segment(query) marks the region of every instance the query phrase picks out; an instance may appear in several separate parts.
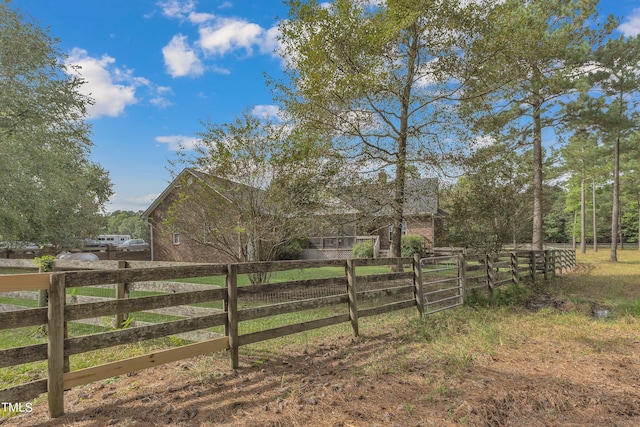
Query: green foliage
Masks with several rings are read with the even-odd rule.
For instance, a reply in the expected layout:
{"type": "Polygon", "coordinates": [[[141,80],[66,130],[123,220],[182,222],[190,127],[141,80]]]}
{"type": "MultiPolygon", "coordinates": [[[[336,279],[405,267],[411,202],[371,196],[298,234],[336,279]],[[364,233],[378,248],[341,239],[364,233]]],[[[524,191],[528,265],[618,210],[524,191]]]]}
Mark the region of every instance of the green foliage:
{"type": "Polygon", "coordinates": [[[277,251],[276,260],[296,260],[301,258],[303,249],[300,242],[296,240],[285,242],[278,246],[277,251]]]}
{"type": "Polygon", "coordinates": [[[543,237],[544,174],[549,174],[545,167],[545,154],[543,148],[543,135],[546,128],[558,129],[557,124],[565,120],[559,107],[576,97],[577,76],[593,61],[592,53],[615,27],[615,19],[603,20],[597,19],[597,0],[576,1],[572,0],[540,0],[533,2],[524,2],[517,0],[507,0],[492,8],[485,20],[486,26],[480,27],[472,50],[468,53],[471,65],[482,67],[482,78],[470,80],[468,96],[464,106],[464,113],[471,118],[477,131],[493,135],[496,140],[506,142],[515,150],[527,146],[533,155],[530,160],[532,192],[532,244],[535,249],[542,249],[543,237]]]}
{"type": "Polygon", "coordinates": [[[486,291],[479,291],[475,288],[465,296],[465,305],[472,307],[490,307],[513,306],[520,306],[526,303],[533,296],[534,292],[531,287],[521,283],[519,284],[511,283],[507,286],[498,288],[494,291],[493,295],[486,291]]]}
{"type": "Polygon", "coordinates": [[[415,235],[406,235],[402,236],[401,243],[401,257],[413,257],[415,253],[422,257],[424,251],[424,237],[415,235]]]}
{"type": "Polygon", "coordinates": [[[532,196],[529,190],[531,177],[525,169],[530,157],[511,152],[502,145],[496,144],[477,150],[466,159],[465,174],[455,185],[443,191],[441,201],[443,208],[451,214],[447,219],[450,232],[446,237],[447,243],[455,246],[468,247],[487,253],[498,252],[506,244],[514,241],[519,242],[529,238],[531,227],[529,211],[532,204],[532,196]]]}
{"type": "Polygon", "coordinates": [[[353,256],[356,258],[374,258],[374,243],[370,241],[365,242],[357,243],[353,246],[353,256]]]}
{"type": "Polygon", "coordinates": [[[127,329],[132,325],[135,320],[134,316],[130,315],[129,314],[122,324],[121,329],[127,329]]]}
{"type": "Polygon", "coordinates": [[[44,256],[34,258],[34,264],[37,265],[42,272],[49,272],[53,271],[53,264],[55,260],[55,256],[46,255],[44,256]]]}
{"type": "Polygon", "coordinates": [[[361,0],[340,0],[326,4],[313,1],[289,0],[289,17],[280,23],[282,55],[289,58],[285,72],[288,81],[275,85],[276,95],[298,126],[311,133],[322,135],[334,145],[330,153],[344,160],[343,180],[335,185],[351,186],[367,171],[394,170],[390,190],[380,197],[382,206],[391,208],[392,223],[394,227],[392,249],[394,256],[401,256],[401,230],[407,178],[416,175],[442,159],[445,144],[449,150],[460,138],[449,138],[444,145],[439,136],[457,131],[450,83],[454,80],[465,81],[458,73],[462,68],[463,54],[474,30],[475,9],[460,7],[459,1],[441,1],[435,6],[430,2],[381,2],[374,6],[361,0]]]}
{"type": "Polygon", "coordinates": [[[78,91],[84,82],[75,68],[66,67],[66,57],[48,31],[35,25],[30,18],[11,8],[11,1],[0,1],[0,189],[0,241],[10,242],[27,241],[43,244],[49,243],[62,245],[71,244],[77,239],[96,234],[103,224],[102,210],[112,192],[108,174],[102,167],[90,160],[90,126],[84,122],[91,99],[78,91]]]}
{"type": "Polygon", "coordinates": [[[202,139],[193,156],[186,157],[179,163],[188,166],[180,172],[181,190],[169,209],[169,225],[180,231],[192,244],[210,248],[232,260],[240,262],[274,260],[281,256],[286,258],[299,257],[299,249],[293,244],[285,244],[281,242],[293,242],[297,236],[306,235],[305,230],[316,217],[308,214],[316,209],[319,189],[325,188],[322,169],[326,166],[319,145],[311,145],[304,135],[281,124],[261,119],[248,109],[231,121],[224,123],[203,122],[204,130],[197,135],[202,139]]]}
{"type": "Polygon", "coordinates": [[[117,210],[107,215],[107,234],[114,234],[129,235],[133,238],[148,240],[149,231],[147,225],[141,216],[143,212],[141,211],[136,212],[130,211],[121,211],[117,210]]]}

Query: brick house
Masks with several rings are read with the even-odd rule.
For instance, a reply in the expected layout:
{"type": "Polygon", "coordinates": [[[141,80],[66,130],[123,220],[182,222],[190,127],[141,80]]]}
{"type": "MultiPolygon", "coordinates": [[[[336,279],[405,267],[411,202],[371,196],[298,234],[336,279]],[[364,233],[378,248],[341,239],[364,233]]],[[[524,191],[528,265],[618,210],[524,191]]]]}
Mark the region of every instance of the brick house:
{"type": "Polygon", "coordinates": [[[142,215],[150,226],[150,243],[152,260],[163,261],[204,262],[217,263],[233,261],[232,249],[242,244],[240,236],[232,231],[238,215],[233,203],[235,195],[245,190],[246,186],[189,168],[185,168],[154,201],[142,215]],[[228,238],[228,247],[217,247],[211,243],[211,232],[224,232],[228,238]],[[217,212],[215,222],[211,217],[212,210],[217,212]]]}
{"type": "MultiPolygon", "coordinates": [[[[311,247],[305,254],[310,258],[319,258],[324,256],[317,251],[322,251],[332,257],[347,256],[354,243],[365,240],[365,236],[375,237],[377,256],[387,256],[390,250],[392,236],[390,199],[391,195],[391,184],[384,179],[380,182],[371,184],[364,188],[354,189],[348,194],[342,194],[339,202],[334,202],[336,215],[340,217],[339,232],[333,230],[315,235],[319,237],[310,239],[311,247]]],[[[432,248],[437,239],[443,237],[446,232],[446,213],[438,208],[438,178],[422,178],[407,181],[405,191],[404,219],[402,229],[402,235],[417,235],[423,237],[426,249],[432,248]]]]}
{"type": "MultiPolygon", "coordinates": [[[[240,213],[239,201],[253,197],[259,205],[260,190],[255,189],[192,169],[186,168],[171,182],[142,215],[150,227],[151,256],[153,260],[196,262],[230,262],[238,255],[235,251],[252,251],[251,247],[236,230],[240,213]],[[217,245],[209,238],[212,232],[224,237],[225,245],[217,245]],[[211,212],[216,212],[216,217],[211,216],[211,212]]],[[[318,218],[316,230],[308,232],[309,247],[305,252],[305,258],[338,257],[336,250],[342,251],[341,256],[349,256],[354,243],[367,238],[376,240],[378,256],[385,256],[390,248],[391,235],[389,198],[390,186],[385,183],[377,183],[378,188],[367,187],[354,190],[351,194],[341,194],[340,198],[333,198],[326,205],[324,211],[310,213],[318,218]]],[[[445,232],[446,214],[438,209],[438,181],[434,177],[407,181],[402,234],[423,236],[427,248],[432,247],[435,240],[445,232]]]]}

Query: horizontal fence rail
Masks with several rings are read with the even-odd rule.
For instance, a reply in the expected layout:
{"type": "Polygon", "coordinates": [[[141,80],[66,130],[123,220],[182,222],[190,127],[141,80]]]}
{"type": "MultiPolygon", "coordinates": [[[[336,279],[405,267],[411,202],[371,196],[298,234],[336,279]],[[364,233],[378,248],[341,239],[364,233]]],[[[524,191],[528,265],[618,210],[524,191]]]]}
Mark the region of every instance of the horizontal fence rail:
{"type": "Polygon", "coordinates": [[[96,381],[195,356],[220,351],[229,351],[232,369],[238,368],[238,349],[242,346],[331,325],[350,322],[354,335],[358,335],[359,319],[412,307],[422,316],[463,305],[466,293],[481,289],[491,292],[501,286],[526,280],[546,279],[570,271],[576,264],[575,251],[556,249],[544,251],[523,251],[485,255],[459,253],[425,258],[389,258],[220,264],[155,264],[123,261],[111,262],[105,270],[92,263],[67,265],[60,263],[55,272],[0,275],[0,330],[35,327],[43,333],[39,343],[0,350],[0,369],[31,363],[46,363],[47,376],[0,390],[0,402],[17,402],[29,400],[48,391],[49,414],[53,419],[64,414],[64,390],[96,381]],[[75,370],[70,370],[70,357],[87,352],[164,337],[178,337],[193,343],[157,351],[144,355],[75,370]],[[286,274],[269,283],[257,283],[268,276],[279,272],[286,274]],[[286,316],[298,312],[309,313],[309,319],[302,321],[286,316]],[[255,320],[277,318],[279,323],[255,320]],[[94,328],[88,333],[80,328],[94,328]],[[188,282],[198,277],[198,283],[188,282]]]}

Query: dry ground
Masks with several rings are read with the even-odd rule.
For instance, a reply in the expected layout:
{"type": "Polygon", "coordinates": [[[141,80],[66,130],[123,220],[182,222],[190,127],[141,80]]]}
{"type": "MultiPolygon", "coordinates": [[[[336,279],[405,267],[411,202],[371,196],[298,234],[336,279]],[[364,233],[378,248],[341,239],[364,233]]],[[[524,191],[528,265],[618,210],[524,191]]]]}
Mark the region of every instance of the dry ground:
{"type": "MultiPolygon", "coordinates": [[[[247,426],[640,426],[640,323],[630,317],[626,323],[634,323],[618,335],[615,327],[609,327],[606,320],[591,320],[586,315],[574,328],[575,316],[567,316],[567,326],[550,332],[563,318],[549,324],[544,322],[544,316],[558,316],[569,304],[548,298],[542,302],[551,307],[539,312],[539,303],[529,311],[523,310],[513,317],[514,323],[536,315],[542,332],[524,331],[503,336],[492,349],[463,351],[456,357],[444,357],[430,344],[390,327],[365,328],[361,337],[352,338],[346,329],[336,330],[335,335],[292,345],[282,341],[282,347],[270,353],[241,349],[241,368],[233,373],[224,354],[211,355],[158,367],[131,375],[73,389],[65,394],[66,416],[55,420],[48,420],[45,396],[35,403],[33,413],[2,420],[1,426],[159,426],[170,425],[199,426],[222,425],[247,426]],[[572,334],[566,339],[562,336],[577,327],[594,332],[572,334]]],[[[412,310],[405,316],[416,318],[412,310]]]]}

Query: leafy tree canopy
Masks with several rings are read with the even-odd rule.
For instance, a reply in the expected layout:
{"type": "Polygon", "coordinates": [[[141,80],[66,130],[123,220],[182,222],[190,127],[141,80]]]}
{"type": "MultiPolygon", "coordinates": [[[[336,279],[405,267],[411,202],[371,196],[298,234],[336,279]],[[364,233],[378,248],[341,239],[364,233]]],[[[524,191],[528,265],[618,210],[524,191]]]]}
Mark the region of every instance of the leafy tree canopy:
{"type": "Polygon", "coordinates": [[[32,241],[37,243],[70,244],[76,239],[96,234],[105,219],[100,213],[112,192],[107,172],[99,165],[90,161],[90,126],[85,122],[86,106],[93,101],[79,92],[82,80],[67,73],[66,57],[59,49],[57,40],[12,7],[10,0],[3,0],[0,4],[0,242],[32,241]]]}
{"type": "Polygon", "coordinates": [[[136,238],[148,240],[149,231],[148,230],[148,226],[141,216],[143,212],[141,211],[136,212],[132,211],[123,211],[117,210],[107,215],[107,234],[114,234],[129,235],[133,238],[136,238]]]}

